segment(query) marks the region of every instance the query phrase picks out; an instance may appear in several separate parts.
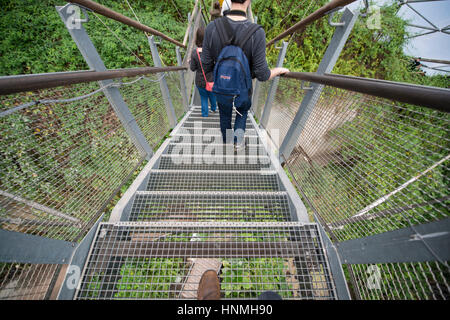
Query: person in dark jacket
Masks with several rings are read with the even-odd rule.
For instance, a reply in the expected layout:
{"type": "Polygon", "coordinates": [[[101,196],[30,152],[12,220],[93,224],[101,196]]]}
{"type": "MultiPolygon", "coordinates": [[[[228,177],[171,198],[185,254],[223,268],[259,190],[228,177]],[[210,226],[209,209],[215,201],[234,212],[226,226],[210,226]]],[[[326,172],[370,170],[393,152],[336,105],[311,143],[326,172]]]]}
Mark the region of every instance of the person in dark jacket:
{"type": "MultiPolygon", "coordinates": [[[[266,60],[266,51],[265,32],[261,27],[251,36],[242,49],[248,60],[252,79],[256,78],[260,81],[267,81],[282,74],[289,72],[287,68],[277,68],[269,69],[266,60]]],[[[206,26],[203,45],[203,53],[201,57],[204,70],[206,74],[207,81],[214,81],[213,71],[220,53],[224,45],[220,39],[216,25],[216,19],[206,26]]],[[[236,42],[245,36],[246,32],[252,24],[247,18],[246,13],[251,1],[252,0],[231,0],[231,10],[224,12],[225,17],[219,19],[227,19],[231,26],[236,42]]],[[[245,148],[245,141],[244,136],[248,111],[252,105],[250,100],[238,108],[234,124],[234,143],[237,149],[245,148]]],[[[232,111],[232,105],[221,105],[219,102],[220,124],[224,144],[232,142],[227,140],[227,130],[231,130],[232,111]]]]}
{"type": "Polygon", "coordinates": [[[201,99],[201,108],[203,117],[208,117],[208,99],[211,104],[211,111],[216,112],[217,105],[215,95],[211,92],[206,90],[205,72],[202,69],[201,61],[199,61],[199,54],[201,58],[202,50],[202,45],[204,38],[204,31],[205,31],[203,27],[198,27],[196,34],[196,43],[197,49],[194,48],[191,54],[190,65],[190,70],[196,72],[195,79],[195,84],[199,92],[201,99]]]}

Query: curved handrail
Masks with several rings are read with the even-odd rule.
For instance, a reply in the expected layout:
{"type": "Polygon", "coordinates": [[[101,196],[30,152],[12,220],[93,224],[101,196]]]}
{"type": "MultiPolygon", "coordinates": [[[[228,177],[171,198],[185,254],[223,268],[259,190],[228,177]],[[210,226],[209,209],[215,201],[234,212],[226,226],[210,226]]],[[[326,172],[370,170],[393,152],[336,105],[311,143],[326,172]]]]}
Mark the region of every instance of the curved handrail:
{"type": "Polygon", "coordinates": [[[364,78],[332,74],[321,74],[305,72],[289,72],[282,77],[297,79],[330,86],[389,99],[401,102],[427,107],[446,112],[450,112],[450,89],[416,85],[407,83],[394,82],[390,81],[364,78]]]}
{"type": "Polygon", "coordinates": [[[4,95],[41,89],[51,88],[60,86],[80,83],[127,77],[131,77],[154,73],[179,71],[188,69],[184,67],[165,67],[161,68],[153,67],[144,67],[142,68],[137,68],[119,69],[104,71],[84,71],[66,72],[25,75],[0,77],[0,95],[4,95]]]}

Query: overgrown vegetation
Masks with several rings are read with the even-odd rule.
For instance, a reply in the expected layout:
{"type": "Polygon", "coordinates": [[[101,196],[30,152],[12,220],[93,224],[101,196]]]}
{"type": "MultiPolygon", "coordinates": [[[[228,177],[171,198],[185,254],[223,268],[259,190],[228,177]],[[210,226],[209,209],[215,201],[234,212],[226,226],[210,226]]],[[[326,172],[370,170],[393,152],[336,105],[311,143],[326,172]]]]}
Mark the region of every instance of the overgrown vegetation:
{"type": "MultiPolygon", "coordinates": [[[[2,15],[0,21],[0,32],[3,36],[0,40],[0,75],[8,75],[52,72],[89,69],[54,7],[66,5],[66,1],[48,0],[37,1],[31,0],[16,1],[8,0],[0,0],[2,15]]],[[[89,13],[90,21],[84,24],[88,33],[96,47],[107,68],[111,69],[141,66],[145,65],[152,66],[153,64],[148,43],[144,33],[115,21],[89,13]],[[123,43],[103,25],[99,18],[121,39],[123,43]],[[130,48],[132,53],[128,50],[126,46],[130,48]]],[[[165,5],[161,5],[161,1],[136,0],[130,2],[134,11],[142,23],[152,27],[166,34],[175,39],[182,41],[186,30],[188,12],[192,9],[194,0],[178,0],[168,1],[165,5]]],[[[159,47],[163,62],[167,65],[176,65],[175,46],[167,41],[162,41],[159,47]]],[[[135,19],[133,14],[125,1],[99,0],[97,2],[129,17],[135,19]]]]}
{"type": "MultiPolygon", "coordinates": [[[[366,18],[359,17],[338,61],[332,73],[405,82],[442,87],[448,87],[450,83],[448,77],[439,75],[432,77],[425,76],[409,69],[410,59],[404,54],[403,49],[407,44],[407,33],[405,29],[406,21],[396,15],[398,8],[397,3],[391,2],[381,8],[381,30],[369,29],[366,24],[366,18]]],[[[306,72],[315,72],[321,60],[333,33],[335,28],[329,25],[327,19],[322,19],[313,23],[303,30],[284,40],[290,42],[285,61],[285,66],[293,71],[306,72]]],[[[325,4],[329,0],[320,0],[309,3],[300,2],[295,0],[253,0],[252,5],[253,10],[258,19],[258,23],[262,25],[266,31],[266,38],[271,39],[313,12],[325,4]]],[[[269,48],[268,57],[273,66],[277,58],[278,52],[273,46],[269,48]]],[[[339,20],[339,15],[335,15],[334,21],[339,20]]]]}

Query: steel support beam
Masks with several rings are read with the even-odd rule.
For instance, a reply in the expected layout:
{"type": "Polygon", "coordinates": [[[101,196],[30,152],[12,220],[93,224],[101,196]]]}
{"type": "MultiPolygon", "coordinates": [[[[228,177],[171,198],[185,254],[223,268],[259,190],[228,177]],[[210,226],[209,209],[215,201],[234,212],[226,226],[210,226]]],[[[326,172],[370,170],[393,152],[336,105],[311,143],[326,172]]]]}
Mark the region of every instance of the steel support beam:
{"type": "Polygon", "coordinates": [[[329,264],[332,273],[337,295],[339,300],[349,300],[351,299],[349,291],[347,284],[342,267],[342,263],[336,248],[333,244],[324,230],[320,222],[316,220],[317,224],[322,238],[323,246],[326,251],[329,264]]]}
{"type": "MultiPolygon", "coordinates": [[[[274,101],[278,86],[280,77],[277,77],[273,79],[269,89],[269,92],[265,104],[262,115],[260,121],[260,126],[266,129],[270,115],[272,106],[274,101]]],[[[283,65],[287,50],[288,43],[283,41],[278,57],[276,67],[282,67],[283,65]]]]}
{"type": "Polygon", "coordinates": [[[362,238],[337,243],[336,246],[343,263],[348,264],[398,263],[411,262],[441,261],[442,262],[450,260],[450,217],[442,220],[400,229],[362,238]]]}
{"type": "MultiPolygon", "coordinates": [[[[180,86],[182,93],[182,99],[185,111],[187,112],[189,108],[186,85],[185,78],[185,73],[184,69],[179,71],[180,81],[180,86]]],[[[176,47],[176,51],[177,63],[181,68],[183,63],[181,55],[180,48],[181,47],[176,47]]]]}
{"type": "MultiPolygon", "coordinates": [[[[139,150],[149,159],[153,153],[152,149],[130,111],[121,94],[118,88],[112,87],[108,87],[103,90],[104,93],[132,141],[139,150]]],[[[81,22],[75,27],[72,25],[73,21],[73,12],[66,9],[71,7],[69,6],[60,7],[58,5],[56,9],[85,60],[91,69],[97,71],[107,71],[107,70],[102,60],[81,22]]],[[[99,83],[101,87],[107,86],[113,82],[113,80],[101,80],[99,83]]]]}
{"type": "MultiPolygon", "coordinates": [[[[168,118],[170,127],[172,129],[177,125],[177,120],[172,102],[164,72],[160,74],[158,74],[160,86],[168,118]]],[[[158,51],[157,46],[154,40],[154,36],[150,36],[148,39],[152,55],[153,60],[155,67],[162,67],[162,62],[159,55],[158,51]]]]}
{"type": "MultiPolygon", "coordinates": [[[[280,153],[281,161],[283,162],[288,159],[298,140],[302,131],[320,96],[324,86],[312,82],[312,90],[308,90],[303,99],[295,117],[280,147],[280,153]]],[[[337,27],[323,58],[317,70],[317,74],[322,74],[331,72],[344,46],[357,19],[358,15],[357,13],[353,13],[350,9],[346,8],[340,22],[345,23],[344,25],[337,27]]]]}
{"type": "Polygon", "coordinates": [[[97,232],[99,223],[103,220],[103,215],[102,215],[84,238],[78,245],[70,257],[70,264],[66,271],[65,277],[63,283],[60,288],[58,295],[58,300],[72,300],[74,297],[77,289],[81,282],[81,272],[86,262],[90,248],[97,232]]]}
{"type": "Polygon", "coordinates": [[[52,239],[34,235],[0,229],[0,262],[7,263],[21,263],[44,264],[64,264],[68,262],[74,250],[76,244],[74,243],[61,240],[52,239]]]}

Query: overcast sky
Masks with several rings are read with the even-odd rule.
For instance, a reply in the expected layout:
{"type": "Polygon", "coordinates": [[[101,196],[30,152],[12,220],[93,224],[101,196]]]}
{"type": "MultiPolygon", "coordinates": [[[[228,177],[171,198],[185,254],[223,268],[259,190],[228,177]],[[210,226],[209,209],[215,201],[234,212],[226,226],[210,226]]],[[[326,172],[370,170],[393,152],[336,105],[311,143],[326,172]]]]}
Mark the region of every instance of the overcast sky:
{"type": "MultiPolygon", "coordinates": [[[[404,48],[404,52],[408,55],[412,56],[425,58],[446,60],[450,61],[450,35],[444,33],[438,32],[436,33],[422,36],[411,39],[409,44],[404,48]]],[[[436,26],[441,29],[450,25],[450,0],[444,0],[442,1],[431,1],[420,3],[411,3],[409,5],[422,14],[426,18],[436,26]]],[[[407,6],[403,5],[399,12],[400,16],[410,20],[410,23],[422,26],[431,27],[428,23],[407,6]]],[[[428,31],[412,27],[408,27],[408,31],[416,33],[423,33],[428,31]]],[[[350,5],[353,10],[363,5],[361,0],[350,5]]],[[[381,5],[386,2],[392,3],[393,0],[375,0],[374,2],[381,5]]],[[[440,64],[435,64],[426,62],[422,63],[431,67],[440,66],[440,64]]],[[[430,74],[436,72],[425,68],[423,70],[430,74]]],[[[450,65],[444,69],[450,70],[450,65]]],[[[443,73],[449,75],[450,73],[443,73]]]]}

